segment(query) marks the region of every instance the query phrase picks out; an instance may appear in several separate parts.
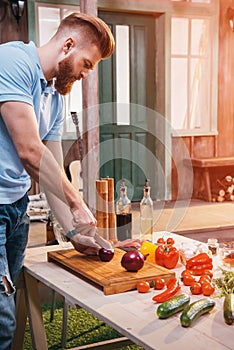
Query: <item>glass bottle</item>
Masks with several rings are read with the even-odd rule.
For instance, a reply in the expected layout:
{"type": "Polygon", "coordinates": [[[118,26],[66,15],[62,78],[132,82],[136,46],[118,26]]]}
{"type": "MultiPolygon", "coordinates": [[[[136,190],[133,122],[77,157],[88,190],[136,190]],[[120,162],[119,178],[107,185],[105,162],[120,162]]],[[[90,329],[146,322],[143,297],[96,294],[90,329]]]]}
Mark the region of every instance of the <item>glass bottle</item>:
{"type": "Polygon", "coordinates": [[[52,213],[53,212],[49,211],[48,216],[47,222],[46,225],[46,245],[54,245],[58,244],[58,241],[57,241],[55,236],[54,229],[52,213]]]}
{"type": "Polygon", "coordinates": [[[149,181],[147,178],[145,183],[144,190],[144,194],[142,199],[140,203],[140,220],[141,238],[147,239],[152,242],[153,224],[153,202],[150,196],[150,190],[149,181]]]}
{"type": "Polygon", "coordinates": [[[127,187],[124,180],[122,180],[120,188],[120,196],[117,202],[116,203],[116,215],[117,237],[120,242],[121,241],[128,239],[130,239],[132,235],[132,219],[131,206],[131,202],[127,195],[127,187]]]}

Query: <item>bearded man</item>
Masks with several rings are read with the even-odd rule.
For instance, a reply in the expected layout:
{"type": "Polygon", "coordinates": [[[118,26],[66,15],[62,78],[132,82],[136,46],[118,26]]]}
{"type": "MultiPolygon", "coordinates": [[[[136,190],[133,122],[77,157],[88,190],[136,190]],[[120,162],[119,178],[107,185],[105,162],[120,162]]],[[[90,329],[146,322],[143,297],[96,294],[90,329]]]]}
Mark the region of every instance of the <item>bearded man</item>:
{"type": "Polygon", "coordinates": [[[109,28],[104,22],[97,17],[85,14],[74,13],[62,20],[54,36],[42,47],[36,48],[33,42],[26,44],[22,42],[11,42],[0,45],[0,138],[1,148],[0,171],[0,350],[10,349],[15,329],[15,307],[14,300],[15,286],[21,270],[28,238],[29,220],[26,213],[28,200],[27,193],[31,185],[31,178],[38,182],[45,192],[51,209],[68,237],[76,249],[87,254],[97,254],[99,247],[94,238],[96,230],[96,220],[80,196],[79,191],[74,188],[66,176],[63,167],[61,140],[63,120],[63,105],[62,96],[70,92],[73,84],[77,80],[86,78],[91,70],[97,65],[99,61],[108,57],[114,52],[114,40],[109,28]],[[50,85],[51,80],[55,82],[54,87],[50,85]]]}

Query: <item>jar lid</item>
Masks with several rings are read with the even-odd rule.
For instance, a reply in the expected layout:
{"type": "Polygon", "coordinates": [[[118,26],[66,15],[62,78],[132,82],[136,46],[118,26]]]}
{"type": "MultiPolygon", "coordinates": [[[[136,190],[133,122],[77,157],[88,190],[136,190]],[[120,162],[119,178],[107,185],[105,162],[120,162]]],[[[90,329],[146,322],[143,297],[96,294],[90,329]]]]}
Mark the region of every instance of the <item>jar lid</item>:
{"type": "Polygon", "coordinates": [[[217,244],[218,243],[218,239],[214,238],[209,238],[207,241],[208,244],[217,244]]]}

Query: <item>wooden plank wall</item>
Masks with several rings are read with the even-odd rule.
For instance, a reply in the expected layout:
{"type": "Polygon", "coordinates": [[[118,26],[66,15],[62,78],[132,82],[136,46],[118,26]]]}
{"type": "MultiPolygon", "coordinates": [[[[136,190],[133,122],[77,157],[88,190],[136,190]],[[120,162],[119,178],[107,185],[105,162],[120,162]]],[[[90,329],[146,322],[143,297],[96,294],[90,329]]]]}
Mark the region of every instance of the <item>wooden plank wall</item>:
{"type": "MultiPolygon", "coordinates": [[[[199,157],[228,156],[234,156],[234,31],[230,30],[227,14],[227,10],[230,6],[234,8],[234,0],[220,0],[220,15],[219,38],[218,75],[218,134],[215,136],[206,136],[184,137],[183,140],[189,151],[191,157],[199,157]]],[[[179,142],[177,138],[173,138],[172,143],[174,161],[172,168],[172,199],[177,199],[177,192],[178,182],[176,168],[174,163],[180,164],[183,158],[183,154],[178,146],[179,142]]],[[[231,173],[234,178],[233,168],[230,169],[218,170],[212,174],[213,180],[221,178],[227,174],[231,173]]],[[[183,179],[179,179],[184,182],[184,199],[189,191],[189,189],[186,185],[187,172],[185,167],[183,179]]],[[[196,177],[194,179],[194,187],[199,186],[196,177]]]]}

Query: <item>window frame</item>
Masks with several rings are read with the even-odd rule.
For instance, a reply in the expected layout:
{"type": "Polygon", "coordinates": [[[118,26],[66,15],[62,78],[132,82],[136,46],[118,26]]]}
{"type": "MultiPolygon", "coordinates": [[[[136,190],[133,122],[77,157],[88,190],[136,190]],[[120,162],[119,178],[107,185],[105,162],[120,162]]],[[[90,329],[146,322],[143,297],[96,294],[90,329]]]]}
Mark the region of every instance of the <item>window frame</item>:
{"type": "MultiPolygon", "coordinates": [[[[38,44],[36,45],[39,45],[39,10],[38,12],[39,7],[43,7],[46,8],[46,7],[55,8],[60,10],[60,21],[63,17],[63,11],[65,10],[80,11],[80,6],[78,5],[71,4],[71,1],[62,1],[60,0],[61,3],[59,3],[51,1],[45,1],[41,0],[43,1],[36,1],[34,5],[35,21],[35,26],[34,41],[33,38],[29,38],[38,44]]],[[[75,140],[76,138],[76,126],[73,124],[72,119],[69,113],[71,109],[69,105],[71,98],[71,93],[64,97],[64,121],[62,139],[65,140],[75,140]],[[69,125],[73,126],[71,131],[69,131],[69,125]]],[[[78,112],[79,118],[79,127],[82,132],[82,111],[75,111],[78,112]]]]}
{"type": "MultiPolygon", "coordinates": [[[[187,124],[187,127],[179,129],[174,126],[172,121],[172,126],[178,133],[182,135],[187,134],[205,134],[216,131],[216,128],[213,129],[214,124],[212,121],[212,115],[215,122],[217,114],[217,108],[212,110],[213,103],[212,102],[212,95],[211,91],[212,83],[212,52],[211,29],[211,21],[210,17],[204,16],[194,16],[173,15],[171,18],[171,24],[174,19],[184,19],[188,21],[188,27],[187,44],[186,53],[175,53],[171,52],[171,76],[172,78],[173,72],[173,61],[178,61],[179,63],[180,59],[186,61],[187,65],[186,84],[187,89],[185,105],[186,107],[186,116],[183,121],[187,124]],[[207,86],[207,93],[208,99],[207,112],[208,114],[203,122],[202,120],[200,127],[190,127],[191,120],[193,115],[191,111],[191,103],[193,92],[191,89],[192,70],[191,72],[192,62],[195,60],[199,60],[207,66],[207,76],[206,74],[207,81],[205,82],[207,86]],[[209,46],[207,48],[207,52],[203,54],[192,53],[192,26],[193,20],[202,20],[207,21],[208,28],[207,37],[207,42],[209,46]]],[[[171,78],[171,94],[172,94],[172,89],[173,83],[171,78]]],[[[173,32],[171,35],[171,39],[173,39],[173,32]]],[[[173,108],[173,102],[171,99],[171,104],[173,108]]],[[[200,82],[202,85],[202,76],[200,82]]],[[[201,97],[199,93],[199,98],[201,97]]],[[[203,119],[203,116],[200,118],[203,119]]]]}

